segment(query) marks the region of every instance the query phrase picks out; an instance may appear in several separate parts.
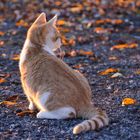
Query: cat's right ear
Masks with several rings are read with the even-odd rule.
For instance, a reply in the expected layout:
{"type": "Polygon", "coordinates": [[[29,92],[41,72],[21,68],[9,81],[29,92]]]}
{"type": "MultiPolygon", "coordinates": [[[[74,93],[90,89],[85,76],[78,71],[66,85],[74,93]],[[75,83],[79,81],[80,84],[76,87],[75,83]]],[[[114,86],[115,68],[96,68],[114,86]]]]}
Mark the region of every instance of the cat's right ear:
{"type": "Polygon", "coordinates": [[[43,12],[42,12],[35,21],[32,25],[39,25],[43,24],[47,22],[46,19],[46,14],[43,12]]]}

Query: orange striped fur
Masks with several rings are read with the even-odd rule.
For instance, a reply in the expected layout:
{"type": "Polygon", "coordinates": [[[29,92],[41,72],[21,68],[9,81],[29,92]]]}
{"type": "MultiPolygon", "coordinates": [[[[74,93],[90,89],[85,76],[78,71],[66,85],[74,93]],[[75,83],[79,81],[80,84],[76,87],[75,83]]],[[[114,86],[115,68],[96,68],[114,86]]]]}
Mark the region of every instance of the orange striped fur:
{"type": "Polygon", "coordinates": [[[30,103],[29,105],[29,109],[33,110],[37,108],[39,111],[37,114],[37,118],[60,119],[73,118],[78,117],[82,117],[88,119],[79,124],[74,127],[73,131],[74,135],[82,132],[85,131],[98,129],[108,125],[109,120],[105,112],[96,108],[96,107],[92,105],[91,100],[91,89],[85,77],[81,73],[77,72],[71,68],[64,62],[60,59],[56,57],[54,51],[61,46],[60,36],[59,32],[56,27],[56,23],[57,17],[55,16],[54,18],[47,22],[45,13],[42,13],[31,26],[28,31],[26,40],[23,48],[21,52],[19,66],[20,69],[22,86],[27,97],[30,103]]]}

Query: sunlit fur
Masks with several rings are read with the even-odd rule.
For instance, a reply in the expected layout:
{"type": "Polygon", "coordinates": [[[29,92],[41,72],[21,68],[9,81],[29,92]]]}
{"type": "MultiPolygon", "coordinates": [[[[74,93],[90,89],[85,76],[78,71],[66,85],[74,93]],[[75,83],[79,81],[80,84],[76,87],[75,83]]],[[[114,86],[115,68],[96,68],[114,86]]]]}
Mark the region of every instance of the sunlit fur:
{"type": "Polygon", "coordinates": [[[82,117],[88,119],[74,127],[73,132],[75,134],[81,133],[83,131],[93,130],[98,129],[104,126],[108,125],[108,118],[105,112],[94,107],[91,101],[91,90],[87,80],[81,73],[75,71],[60,59],[55,56],[54,50],[61,46],[60,34],[56,27],[56,22],[57,18],[56,16],[47,23],[45,13],[42,13],[31,26],[28,31],[26,40],[20,56],[20,61],[19,65],[20,69],[22,86],[27,97],[30,103],[29,109],[33,110],[36,108],[40,111],[37,115],[38,118],[59,119],[73,118],[78,117],[82,117]]]}

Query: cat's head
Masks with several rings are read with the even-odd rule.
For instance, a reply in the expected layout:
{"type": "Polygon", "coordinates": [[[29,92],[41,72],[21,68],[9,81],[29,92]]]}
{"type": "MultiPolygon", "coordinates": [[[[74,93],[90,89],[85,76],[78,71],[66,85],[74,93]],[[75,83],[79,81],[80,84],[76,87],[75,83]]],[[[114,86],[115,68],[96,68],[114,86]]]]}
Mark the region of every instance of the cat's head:
{"type": "Polygon", "coordinates": [[[46,17],[45,13],[41,13],[39,16],[31,26],[28,31],[27,36],[27,40],[28,38],[33,45],[34,43],[34,46],[39,47],[42,49],[54,51],[58,48],[60,48],[61,44],[60,34],[57,28],[56,27],[57,16],[55,16],[50,20],[48,22],[46,21],[46,17]]]}

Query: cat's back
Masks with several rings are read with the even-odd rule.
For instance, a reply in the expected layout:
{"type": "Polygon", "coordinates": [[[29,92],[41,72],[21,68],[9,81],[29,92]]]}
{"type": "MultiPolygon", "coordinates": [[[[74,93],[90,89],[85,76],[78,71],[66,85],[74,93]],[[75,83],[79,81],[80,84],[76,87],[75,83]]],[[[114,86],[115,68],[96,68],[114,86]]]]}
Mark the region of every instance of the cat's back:
{"type": "Polygon", "coordinates": [[[26,69],[27,79],[29,79],[30,83],[33,82],[33,83],[35,82],[39,84],[39,85],[50,84],[55,87],[61,87],[61,89],[65,87],[69,87],[78,88],[75,90],[81,90],[82,92],[86,91],[85,92],[89,91],[87,92],[91,93],[89,85],[87,81],[83,75],[76,72],[71,68],[62,60],[44,51],[38,52],[40,51],[35,51],[33,55],[33,51],[31,51],[28,55],[28,60],[25,65],[26,69]]]}

